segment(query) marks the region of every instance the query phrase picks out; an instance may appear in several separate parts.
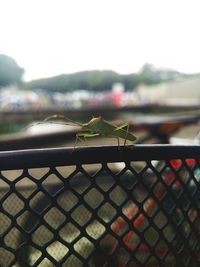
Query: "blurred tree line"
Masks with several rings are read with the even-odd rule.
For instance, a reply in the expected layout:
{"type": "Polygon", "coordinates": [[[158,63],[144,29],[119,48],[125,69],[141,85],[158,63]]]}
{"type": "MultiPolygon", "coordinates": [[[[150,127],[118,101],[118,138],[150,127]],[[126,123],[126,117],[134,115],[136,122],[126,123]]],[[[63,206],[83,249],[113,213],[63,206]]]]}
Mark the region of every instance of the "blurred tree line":
{"type": "Polygon", "coordinates": [[[45,89],[51,91],[62,91],[60,92],[68,91],[72,91],[78,89],[85,89],[93,91],[102,91],[111,90],[113,83],[123,83],[126,90],[131,90],[135,88],[140,84],[144,84],[149,85],[161,83],[161,82],[176,79],[180,74],[176,71],[160,69],[155,69],[153,65],[149,64],[145,64],[139,72],[125,75],[120,74],[110,70],[106,70],[100,71],[101,70],[85,71],[79,72],[71,74],[65,74],[49,78],[41,79],[32,81],[26,84],[30,89],[40,88],[45,89]]]}
{"type": "Polygon", "coordinates": [[[8,56],[4,55],[0,55],[0,87],[6,86],[12,84],[21,85],[21,87],[32,89],[44,89],[48,91],[58,91],[63,92],[84,89],[92,91],[100,91],[111,90],[113,83],[123,83],[126,90],[131,90],[135,88],[140,84],[144,84],[149,85],[156,84],[160,83],[164,81],[169,81],[175,79],[181,75],[179,72],[171,70],[165,69],[156,69],[153,65],[149,64],[145,64],[138,73],[134,73],[125,75],[120,74],[110,70],[102,70],[84,71],[71,74],[64,74],[48,78],[39,79],[24,83],[22,77],[23,77],[24,69],[17,65],[14,59],[8,56]]]}
{"type": "Polygon", "coordinates": [[[14,84],[19,85],[23,84],[22,83],[22,77],[24,73],[24,69],[19,66],[14,59],[6,55],[0,54],[0,87],[2,87],[14,84]]]}

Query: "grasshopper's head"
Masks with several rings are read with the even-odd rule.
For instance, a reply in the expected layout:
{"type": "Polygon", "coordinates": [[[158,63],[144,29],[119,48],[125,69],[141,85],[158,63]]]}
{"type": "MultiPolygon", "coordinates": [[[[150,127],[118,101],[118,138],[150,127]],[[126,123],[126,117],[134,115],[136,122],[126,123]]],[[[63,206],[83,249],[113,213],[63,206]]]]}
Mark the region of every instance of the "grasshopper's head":
{"type": "Polygon", "coordinates": [[[103,119],[102,118],[101,116],[100,116],[96,117],[94,117],[88,122],[91,123],[97,122],[103,119]]]}
{"type": "Polygon", "coordinates": [[[100,116],[98,117],[94,117],[87,123],[83,124],[83,128],[87,130],[96,130],[99,124],[102,120],[102,117],[100,116]]]}

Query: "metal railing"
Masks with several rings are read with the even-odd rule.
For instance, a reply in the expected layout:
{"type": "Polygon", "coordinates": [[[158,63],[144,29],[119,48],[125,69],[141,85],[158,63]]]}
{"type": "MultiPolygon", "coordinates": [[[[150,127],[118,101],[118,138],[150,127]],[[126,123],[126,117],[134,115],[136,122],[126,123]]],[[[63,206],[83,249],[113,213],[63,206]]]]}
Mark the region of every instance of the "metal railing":
{"type": "Polygon", "coordinates": [[[65,267],[94,266],[179,266],[200,266],[200,175],[200,146],[146,145],[136,145],[125,147],[85,147],[73,149],[68,148],[40,149],[0,152],[0,266],[4,267],[13,266],[61,266],[65,267]]]}

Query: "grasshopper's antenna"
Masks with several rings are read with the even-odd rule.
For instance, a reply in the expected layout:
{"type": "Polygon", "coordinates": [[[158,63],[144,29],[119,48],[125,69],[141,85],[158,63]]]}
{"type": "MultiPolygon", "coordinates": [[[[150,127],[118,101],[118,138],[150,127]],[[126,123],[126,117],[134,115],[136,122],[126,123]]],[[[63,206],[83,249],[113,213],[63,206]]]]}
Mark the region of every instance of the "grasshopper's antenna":
{"type": "Polygon", "coordinates": [[[66,120],[72,123],[72,124],[77,126],[77,125],[82,127],[82,124],[74,121],[67,117],[63,115],[54,115],[50,116],[44,119],[44,122],[46,122],[53,119],[62,119],[66,121],[66,120]]]}
{"type": "Polygon", "coordinates": [[[42,121],[29,124],[29,125],[24,127],[23,129],[22,127],[22,131],[27,130],[27,129],[36,125],[39,125],[47,123],[55,124],[64,125],[70,125],[83,127],[81,126],[83,125],[77,122],[74,122],[74,121],[62,115],[53,115],[51,116],[50,116],[46,118],[42,121]],[[59,118],[66,121],[67,119],[69,122],[69,123],[62,121],[64,122],[59,121],[61,122],[51,121],[51,120],[55,119],[59,119],[59,118]]]}

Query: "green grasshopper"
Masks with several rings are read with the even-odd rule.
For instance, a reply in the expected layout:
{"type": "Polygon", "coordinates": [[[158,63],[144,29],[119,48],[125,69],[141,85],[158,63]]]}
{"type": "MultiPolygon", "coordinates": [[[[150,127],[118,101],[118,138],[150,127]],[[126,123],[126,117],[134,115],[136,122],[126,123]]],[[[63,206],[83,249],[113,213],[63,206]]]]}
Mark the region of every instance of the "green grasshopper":
{"type": "MultiPolygon", "coordinates": [[[[60,115],[55,115],[45,119],[45,121],[48,121],[54,119],[62,119],[62,120],[70,122],[71,123],[61,122],[57,122],[62,124],[80,126],[82,130],[87,132],[76,133],[76,138],[75,144],[74,148],[76,145],[78,140],[82,140],[83,137],[84,141],[87,138],[95,137],[99,136],[112,138],[116,138],[118,143],[118,147],[120,144],[119,138],[124,139],[124,144],[125,146],[127,140],[131,141],[135,141],[137,139],[136,138],[133,134],[129,132],[129,124],[127,123],[118,126],[103,119],[101,116],[97,117],[93,117],[89,122],[81,124],[82,123],[75,122],[72,120],[64,116],[60,115]]],[[[52,123],[54,123],[53,120],[52,123]]]]}

